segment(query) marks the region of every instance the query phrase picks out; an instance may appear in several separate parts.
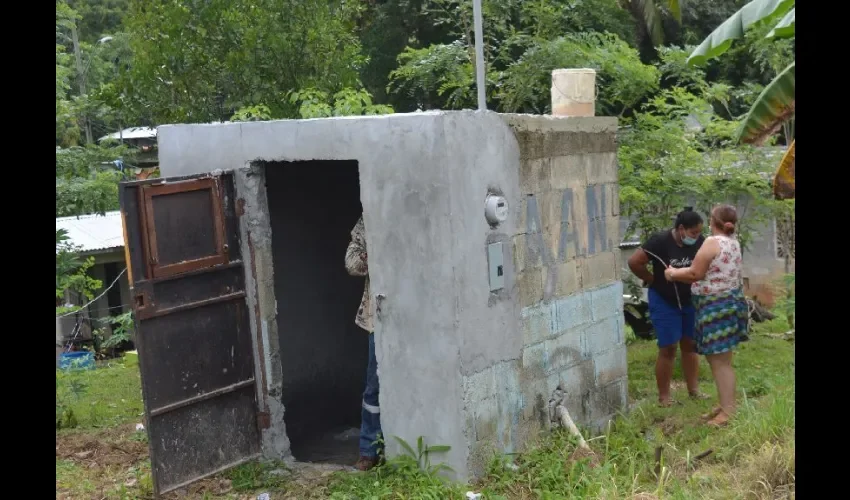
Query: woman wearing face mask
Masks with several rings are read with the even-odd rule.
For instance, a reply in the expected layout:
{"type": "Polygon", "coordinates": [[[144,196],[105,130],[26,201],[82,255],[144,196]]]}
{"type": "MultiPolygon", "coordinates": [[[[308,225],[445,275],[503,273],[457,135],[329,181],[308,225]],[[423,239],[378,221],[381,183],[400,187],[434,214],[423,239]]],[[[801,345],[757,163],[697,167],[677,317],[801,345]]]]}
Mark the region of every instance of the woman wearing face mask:
{"type": "Polygon", "coordinates": [[[655,370],[658,392],[659,404],[666,407],[672,405],[671,382],[678,344],[681,349],[681,365],[690,397],[701,397],[698,384],[699,357],[695,349],[694,337],[695,311],[691,301],[690,287],[667,281],[664,276],[666,267],[681,268],[690,266],[704,240],[702,235],[703,219],[690,207],[686,207],[675,219],[674,227],[654,234],[628,260],[629,269],[649,287],[649,315],[656,334],[659,351],[655,370]],[[652,267],[652,273],[646,268],[649,263],[652,267]]]}
{"type": "Polygon", "coordinates": [[[721,426],[726,424],[735,411],[735,374],[732,365],[732,351],[737,344],[748,339],[748,307],[742,289],[742,257],[740,244],[735,236],[737,217],[735,208],[729,205],[720,205],[712,210],[710,221],[711,235],[700,248],[690,266],[678,269],[667,269],[664,276],[670,281],[690,284],[696,310],[696,342],[697,352],[706,356],[716,383],[719,399],[719,406],[706,416],[709,425],[721,426]]]}

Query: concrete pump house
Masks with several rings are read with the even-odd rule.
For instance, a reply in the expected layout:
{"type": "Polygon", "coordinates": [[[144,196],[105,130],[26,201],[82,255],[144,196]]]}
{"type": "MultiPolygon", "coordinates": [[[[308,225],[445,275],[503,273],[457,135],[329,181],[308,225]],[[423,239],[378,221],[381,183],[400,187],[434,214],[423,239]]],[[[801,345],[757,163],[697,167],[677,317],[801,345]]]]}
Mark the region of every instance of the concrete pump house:
{"type": "MultiPolygon", "coordinates": [[[[379,376],[381,418],[389,456],[401,452],[394,435],[414,444],[421,435],[427,444],[450,444],[451,450],[431,458],[451,466],[458,481],[481,473],[493,453],[520,452],[537,432],[550,426],[549,400],[559,386],[567,393],[567,408],[577,423],[600,427],[627,406],[627,368],[622,309],[615,118],[535,116],[461,111],[264,122],[162,126],[157,130],[163,179],[125,184],[121,200],[139,322],[139,345],[154,471],[158,492],[169,490],[201,476],[260,455],[304,461],[331,461],[328,435],[359,425],[367,356],[367,335],[353,323],[365,283],[345,273],[344,256],[351,230],[362,211],[366,228],[379,376]],[[217,220],[208,257],[198,246],[212,220],[217,220]],[[190,202],[203,188],[213,195],[197,202],[219,212],[197,211],[190,202]],[[179,243],[190,232],[194,240],[179,243]]],[[[356,440],[344,443],[354,462],[357,452],[356,440]]]]}

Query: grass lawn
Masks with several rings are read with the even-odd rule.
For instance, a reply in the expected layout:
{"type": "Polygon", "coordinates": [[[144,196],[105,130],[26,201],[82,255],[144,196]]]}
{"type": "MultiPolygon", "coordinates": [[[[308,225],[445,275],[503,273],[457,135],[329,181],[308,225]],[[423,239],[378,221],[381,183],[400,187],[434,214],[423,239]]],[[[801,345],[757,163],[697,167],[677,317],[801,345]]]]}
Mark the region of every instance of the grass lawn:
{"type": "MultiPolygon", "coordinates": [[[[675,499],[794,498],[795,458],[794,343],[768,334],[785,332],[789,326],[782,320],[757,325],[751,341],[742,345],[735,360],[738,379],[739,413],[728,428],[714,431],[701,424],[700,415],[708,411],[716,401],[689,401],[677,367],[674,396],[682,403],[666,410],[655,406],[654,364],[656,352],[654,342],[634,341],[629,347],[629,390],[633,405],[628,415],[617,419],[604,434],[588,440],[599,458],[597,465],[570,457],[575,447],[567,435],[557,431],[520,456],[495,458],[486,477],[474,485],[449,485],[422,471],[410,460],[399,460],[368,474],[317,472],[289,474],[281,464],[249,463],[170,496],[174,497],[248,499],[267,491],[273,499],[452,499],[463,499],[469,490],[483,493],[483,499],[633,498],[638,499],[667,498],[675,499]]],[[[58,375],[57,396],[72,410],[76,428],[57,430],[56,483],[57,499],[151,498],[150,467],[145,433],[135,430],[143,411],[138,369],[115,361],[94,371],[58,375]]],[[[716,396],[708,365],[702,361],[701,380],[703,391],[716,396]]]]}

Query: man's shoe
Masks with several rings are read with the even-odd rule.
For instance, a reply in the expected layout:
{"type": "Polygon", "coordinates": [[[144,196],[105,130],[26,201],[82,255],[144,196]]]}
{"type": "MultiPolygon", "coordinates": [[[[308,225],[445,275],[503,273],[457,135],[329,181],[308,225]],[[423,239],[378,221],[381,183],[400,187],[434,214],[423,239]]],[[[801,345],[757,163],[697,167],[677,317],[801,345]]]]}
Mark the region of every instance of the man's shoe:
{"type": "Polygon", "coordinates": [[[371,457],[361,456],[354,466],[357,470],[365,472],[370,470],[375,467],[379,464],[379,457],[371,457]]]}

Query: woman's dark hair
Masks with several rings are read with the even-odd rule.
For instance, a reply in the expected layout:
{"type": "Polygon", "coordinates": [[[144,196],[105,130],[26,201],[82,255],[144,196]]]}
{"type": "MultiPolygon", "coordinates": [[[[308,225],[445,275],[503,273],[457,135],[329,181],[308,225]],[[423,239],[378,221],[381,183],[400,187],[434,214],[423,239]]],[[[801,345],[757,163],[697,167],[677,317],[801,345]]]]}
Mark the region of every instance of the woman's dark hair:
{"type": "Polygon", "coordinates": [[[730,205],[718,205],[711,212],[714,226],[728,236],[730,236],[735,233],[737,221],[738,221],[736,209],[730,205]]]}
{"type": "Polygon", "coordinates": [[[685,209],[677,214],[674,224],[674,228],[678,228],[681,224],[686,229],[690,229],[704,223],[702,217],[690,207],[685,207],[685,209]]]}

